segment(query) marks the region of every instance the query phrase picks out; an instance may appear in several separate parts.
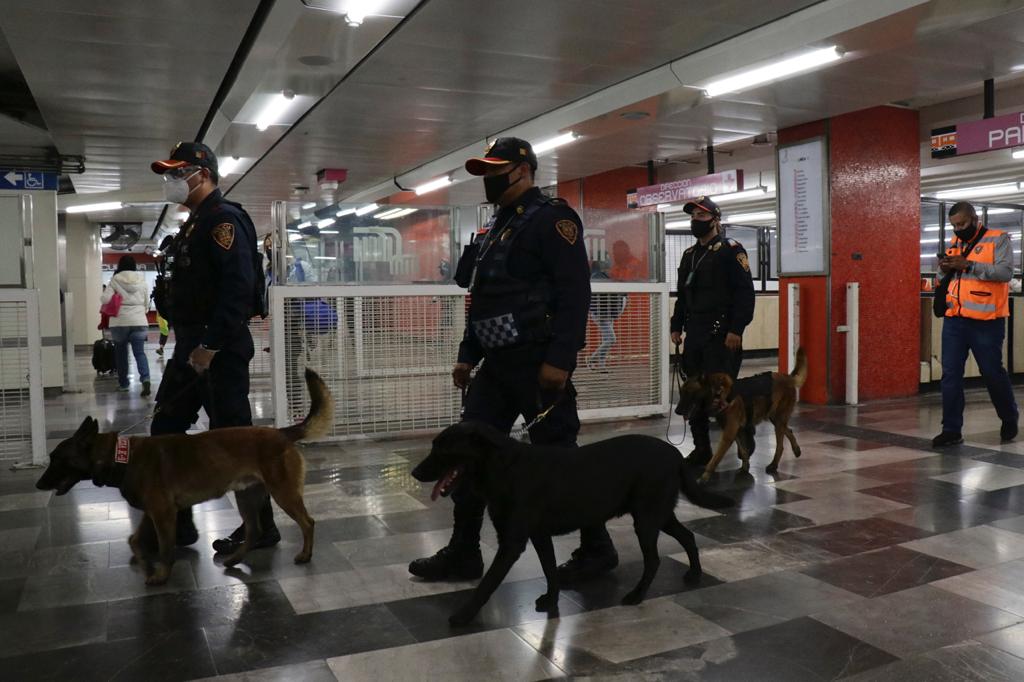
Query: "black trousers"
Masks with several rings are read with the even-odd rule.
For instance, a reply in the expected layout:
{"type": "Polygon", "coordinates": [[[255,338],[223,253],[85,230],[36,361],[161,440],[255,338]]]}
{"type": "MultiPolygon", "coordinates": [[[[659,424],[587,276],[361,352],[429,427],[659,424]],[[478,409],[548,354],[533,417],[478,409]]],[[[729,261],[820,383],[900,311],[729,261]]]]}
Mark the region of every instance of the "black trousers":
{"type": "MultiPolygon", "coordinates": [[[[528,424],[542,411],[557,400],[557,404],[547,416],[530,429],[530,440],[533,444],[577,448],[576,437],[580,427],[574,389],[570,381],[559,401],[560,392],[541,392],[537,379],[544,354],[544,348],[526,347],[492,354],[486,359],[470,385],[466,398],[462,419],[485,422],[503,433],[509,433],[517,417],[522,415],[528,424]]],[[[453,492],[454,510],[454,527],[452,543],[473,548],[478,546],[486,502],[467,486],[460,486],[453,492]]],[[[581,550],[588,553],[599,553],[615,550],[605,526],[581,529],[581,550]]]]}
{"type": "MultiPolygon", "coordinates": [[[[725,346],[725,332],[720,330],[715,333],[708,329],[693,325],[694,329],[688,328],[684,338],[683,351],[683,368],[688,377],[706,373],[725,372],[735,379],[738,375],[742,361],[742,349],[733,352],[725,346]]],[[[689,423],[696,450],[710,452],[710,417],[699,409],[690,419],[689,423]]]]}
{"type": "MultiPolygon", "coordinates": [[[[190,353],[200,345],[202,330],[176,326],[176,343],[174,353],[167,366],[156,396],[156,403],[159,408],[151,424],[151,435],[184,433],[198,420],[200,407],[207,412],[211,429],[253,425],[249,393],[250,384],[249,364],[253,356],[253,342],[247,326],[215,356],[208,371],[200,376],[188,364],[190,353]]],[[[269,496],[264,492],[266,498],[261,508],[260,521],[262,530],[274,527],[273,514],[269,496]]]]}

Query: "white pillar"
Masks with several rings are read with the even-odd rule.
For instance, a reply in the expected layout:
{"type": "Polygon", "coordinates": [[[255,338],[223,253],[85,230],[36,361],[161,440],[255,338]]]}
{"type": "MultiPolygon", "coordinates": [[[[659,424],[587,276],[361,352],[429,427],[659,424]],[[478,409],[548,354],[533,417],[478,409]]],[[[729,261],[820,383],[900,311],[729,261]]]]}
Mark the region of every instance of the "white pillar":
{"type": "Polygon", "coordinates": [[[96,327],[99,322],[100,295],[102,288],[102,249],[99,229],[80,214],[68,214],[66,218],[67,259],[67,289],[73,295],[74,345],[90,345],[102,336],[96,327]]]}

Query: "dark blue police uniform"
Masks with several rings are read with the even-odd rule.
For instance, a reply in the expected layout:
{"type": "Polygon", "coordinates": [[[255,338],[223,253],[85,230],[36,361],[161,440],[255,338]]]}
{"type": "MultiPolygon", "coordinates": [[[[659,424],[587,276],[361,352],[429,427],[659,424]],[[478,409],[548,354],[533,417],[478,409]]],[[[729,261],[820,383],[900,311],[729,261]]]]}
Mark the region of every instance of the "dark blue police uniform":
{"type": "MultiPolygon", "coordinates": [[[[683,344],[683,365],[686,375],[693,376],[701,373],[726,372],[736,379],[742,360],[742,350],[732,351],[725,346],[726,334],[731,333],[741,336],[753,317],[755,298],[746,250],[739,242],[718,235],[705,244],[698,243],[684,251],[678,270],[677,298],[670,326],[672,332],[685,332],[683,344]]],[[[697,463],[710,458],[709,416],[699,412],[691,417],[690,422],[695,448],[691,455],[697,463]]]]}
{"type": "MultiPolygon", "coordinates": [[[[458,352],[458,362],[474,366],[483,361],[467,392],[462,419],[483,421],[507,434],[520,414],[529,423],[552,403],[555,407],[528,431],[533,444],[575,447],[580,425],[574,389],[570,379],[564,391],[542,391],[537,378],[543,363],[571,372],[575,369],[577,353],[584,345],[590,295],[589,268],[579,215],[562,200],[545,197],[538,188],[531,188],[512,204],[501,209],[477,249],[471,282],[469,320],[458,352]]],[[[453,543],[477,546],[486,503],[467,486],[461,486],[453,492],[455,523],[453,543]]],[[[611,550],[611,540],[603,527],[581,530],[581,546],[587,550],[602,551],[611,550]]]]}
{"type": "MultiPolygon", "coordinates": [[[[156,396],[158,409],[151,426],[151,435],[183,433],[198,420],[200,406],[207,412],[211,429],[253,425],[248,395],[250,386],[249,365],[254,353],[253,341],[247,323],[258,307],[258,278],[262,279],[255,228],[250,218],[239,204],[226,200],[219,189],[214,189],[192,213],[166,252],[170,281],[164,315],[175,329],[176,343],[156,396]],[[200,345],[216,351],[208,372],[199,377],[189,364],[190,354],[200,345]]],[[[277,531],[268,497],[260,513],[261,533],[277,531]]],[[[181,527],[190,517],[187,510],[179,518],[179,536],[190,533],[181,527]]]]}

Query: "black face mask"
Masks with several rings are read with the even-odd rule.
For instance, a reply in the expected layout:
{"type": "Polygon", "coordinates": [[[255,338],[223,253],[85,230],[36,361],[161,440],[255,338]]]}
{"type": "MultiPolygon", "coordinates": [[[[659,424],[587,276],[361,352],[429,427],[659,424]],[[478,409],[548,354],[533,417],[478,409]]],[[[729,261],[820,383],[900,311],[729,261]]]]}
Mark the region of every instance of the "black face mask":
{"type": "Polygon", "coordinates": [[[714,219],[710,220],[691,220],[690,226],[690,230],[693,236],[700,239],[709,234],[712,229],[714,219]]]}
{"type": "Polygon", "coordinates": [[[498,204],[501,197],[509,187],[519,181],[519,178],[514,182],[509,182],[509,177],[512,171],[500,175],[486,176],[483,179],[485,190],[485,195],[488,202],[492,204],[498,204]]]}
{"type": "Polygon", "coordinates": [[[969,242],[975,235],[977,230],[977,223],[972,223],[962,230],[954,230],[954,233],[958,239],[965,242],[969,242]]]}

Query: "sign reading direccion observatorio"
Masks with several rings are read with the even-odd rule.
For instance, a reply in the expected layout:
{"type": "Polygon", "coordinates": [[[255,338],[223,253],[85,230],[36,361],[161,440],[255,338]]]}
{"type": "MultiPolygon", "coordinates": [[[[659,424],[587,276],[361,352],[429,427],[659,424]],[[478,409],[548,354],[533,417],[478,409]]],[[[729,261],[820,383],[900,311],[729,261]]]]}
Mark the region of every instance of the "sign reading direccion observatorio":
{"type": "Polygon", "coordinates": [[[627,191],[627,208],[639,208],[661,204],[684,202],[702,196],[715,196],[739,191],[742,185],[742,170],[731,170],[723,172],[638,188],[627,191]]]}

